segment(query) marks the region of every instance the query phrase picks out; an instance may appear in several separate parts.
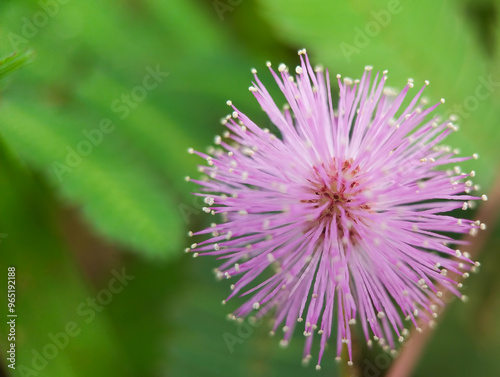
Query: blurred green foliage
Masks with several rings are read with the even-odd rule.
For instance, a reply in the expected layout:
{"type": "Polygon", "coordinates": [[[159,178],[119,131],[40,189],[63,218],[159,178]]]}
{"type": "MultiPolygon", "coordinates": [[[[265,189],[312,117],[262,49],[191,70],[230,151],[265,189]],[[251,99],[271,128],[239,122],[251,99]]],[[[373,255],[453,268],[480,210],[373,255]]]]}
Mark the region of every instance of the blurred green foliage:
{"type": "Polygon", "coordinates": [[[32,57],[33,52],[29,50],[22,53],[14,53],[11,55],[0,60],[0,80],[6,76],[10,73],[20,68],[24,65],[30,62],[32,57]]]}
{"type": "MultiPolygon", "coordinates": [[[[218,262],[204,259],[193,261],[182,256],[188,229],[199,229],[209,222],[183,176],[196,176],[197,158],[186,154],[188,146],[203,150],[222,129],[218,120],[228,112],[225,102],[228,98],[264,127],[270,124],[249,92],[251,66],[259,69],[261,79],[272,86],[271,76],[265,72],[265,62],[297,64],[296,49],[306,47],[314,64],[322,63],[334,73],[358,78],[366,64],[389,71],[389,84],[400,89],[411,76],[419,88],[427,78],[432,83],[426,92],[432,103],[445,96],[444,114],[461,114],[460,129],[449,141],[466,156],[478,151],[482,158],[463,167],[475,169],[483,191],[488,191],[498,173],[500,133],[500,28],[497,23],[500,4],[496,1],[369,1],[197,0],[111,0],[103,2],[79,2],[67,0],[7,1],[0,3],[0,63],[0,267],[17,267],[17,366],[14,376],[302,376],[314,371],[300,367],[303,340],[299,334],[287,349],[278,348],[278,339],[268,336],[269,325],[233,324],[224,315],[237,307],[236,301],[223,308],[219,303],[229,292],[228,284],[214,281],[211,272],[218,262]],[[53,359],[33,361],[70,322],[78,327],[53,359]],[[124,268],[134,279],[108,298],[113,278],[124,268]]],[[[468,306],[452,304],[415,372],[415,376],[447,375],[495,377],[500,369],[500,305],[498,299],[500,290],[498,249],[500,230],[489,228],[489,239],[482,251],[483,273],[474,277],[466,291],[472,300],[468,306]]],[[[353,374],[368,376],[367,364],[376,362],[380,349],[361,350],[353,374]]],[[[317,375],[339,375],[332,350],[327,350],[322,369],[317,375]]],[[[0,326],[0,348],[5,351],[5,326],[0,326]]],[[[5,297],[6,285],[0,283],[0,296],[5,297]]],[[[498,219],[498,208],[491,208],[493,219],[498,219]]],[[[386,373],[386,367],[377,369],[378,376],[386,373]]]]}

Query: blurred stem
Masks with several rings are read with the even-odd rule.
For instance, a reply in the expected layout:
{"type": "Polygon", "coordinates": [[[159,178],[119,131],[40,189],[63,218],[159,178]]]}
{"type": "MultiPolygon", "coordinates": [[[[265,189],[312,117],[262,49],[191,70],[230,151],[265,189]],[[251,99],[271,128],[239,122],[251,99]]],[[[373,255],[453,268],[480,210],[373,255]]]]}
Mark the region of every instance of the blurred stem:
{"type": "MultiPolygon", "coordinates": [[[[497,176],[494,184],[488,195],[488,202],[484,203],[478,211],[477,218],[488,225],[488,230],[478,233],[476,237],[468,236],[464,239],[470,243],[469,251],[471,255],[471,259],[477,259],[479,253],[483,248],[491,232],[495,227],[498,217],[500,206],[500,171],[497,176]]],[[[433,331],[427,326],[422,325],[421,328],[425,329],[421,334],[413,330],[411,336],[412,341],[402,348],[400,355],[396,361],[392,365],[388,372],[386,377],[411,377],[415,368],[427,343],[430,339],[433,331]]],[[[459,282],[461,277],[459,276],[453,279],[459,282]]],[[[444,287],[440,288],[446,296],[444,287]]]]}

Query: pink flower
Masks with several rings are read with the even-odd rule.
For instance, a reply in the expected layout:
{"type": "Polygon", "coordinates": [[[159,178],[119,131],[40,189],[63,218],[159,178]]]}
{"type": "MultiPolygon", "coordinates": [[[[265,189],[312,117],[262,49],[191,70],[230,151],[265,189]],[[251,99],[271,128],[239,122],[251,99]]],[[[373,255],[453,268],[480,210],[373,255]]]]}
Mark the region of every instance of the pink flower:
{"type": "Polygon", "coordinates": [[[207,204],[206,213],[221,214],[222,222],[194,235],[211,234],[210,238],[186,249],[196,254],[214,255],[223,261],[217,276],[235,280],[228,300],[236,296],[245,296],[247,301],[234,312],[235,317],[244,317],[252,313],[259,318],[269,311],[274,311],[275,324],[272,332],[283,331],[282,345],[288,344],[297,325],[305,337],[304,359],[309,361],[313,337],[319,337],[320,347],[317,368],[320,364],[327,340],[336,333],[338,358],[345,342],[352,365],[351,326],[358,321],[370,346],[372,337],[386,348],[395,350],[397,341],[403,341],[407,333],[403,318],[415,326],[433,321],[439,306],[443,306],[441,286],[462,298],[458,284],[447,272],[467,275],[474,266],[467,253],[450,247],[466,243],[450,238],[449,234],[475,234],[484,224],[447,215],[449,211],[466,208],[479,198],[468,194],[475,188],[469,179],[474,173],[461,173],[459,168],[445,171],[438,168],[477,157],[459,157],[441,142],[457,127],[449,119],[442,121],[431,113],[445,100],[429,107],[421,96],[427,82],[406,107],[401,105],[414,83],[410,80],[399,94],[385,86],[387,71],[373,76],[371,67],[366,67],[361,80],[338,79],[340,91],[337,111],[333,108],[329,77],[319,68],[312,70],[305,49],[299,52],[301,63],[293,77],[284,65],[271,72],[288,103],[280,110],[253,70],[255,80],[250,90],[279,132],[274,132],[260,127],[228,101],[234,111],[221,122],[228,128],[223,138],[217,136],[210,154],[190,150],[206,160],[209,166],[199,166],[208,179],[191,180],[201,186],[201,194],[207,204]]]}

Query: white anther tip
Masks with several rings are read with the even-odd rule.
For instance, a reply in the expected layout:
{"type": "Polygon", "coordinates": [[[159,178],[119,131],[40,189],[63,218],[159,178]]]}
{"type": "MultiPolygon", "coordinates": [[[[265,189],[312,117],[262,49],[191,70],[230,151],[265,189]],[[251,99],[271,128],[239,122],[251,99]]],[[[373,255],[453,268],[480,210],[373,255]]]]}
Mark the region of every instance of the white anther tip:
{"type": "Polygon", "coordinates": [[[351,86],[353,84],[353,80],[351,78],[347,77],[345,77],[343,81],[345,82],[343,83],[349,86],[351,86]]]}

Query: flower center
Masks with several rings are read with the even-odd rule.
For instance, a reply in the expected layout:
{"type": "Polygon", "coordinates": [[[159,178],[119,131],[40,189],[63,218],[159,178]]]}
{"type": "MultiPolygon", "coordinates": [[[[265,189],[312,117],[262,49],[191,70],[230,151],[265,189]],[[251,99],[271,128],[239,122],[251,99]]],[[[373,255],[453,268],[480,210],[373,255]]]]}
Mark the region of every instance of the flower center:
{"type": "Polygon", "coordinates": [[[334,158],[330,165],[321,164],[321,167],[314,167],[314,178],[309,181],[311,185],[308,189],[316,196],[314,199],[304,200],[303,203],[311,203],[315,209],[319,208],[323,208],[319,215],[313,220],[314,226],[319,226],[323,227],[323,234],[333,221],[337,227],[338,238],[347,238],[351,243],[355,243],[359,235],[356,230],[355,225],[363,221],[363,216],[359,216],[365,211],[372,210],[362,194],[365,189],[359,187],[362,182],[359,165],[354,167],[352,159],[346,160],[341,164],[340,175],[334,158]]]}

